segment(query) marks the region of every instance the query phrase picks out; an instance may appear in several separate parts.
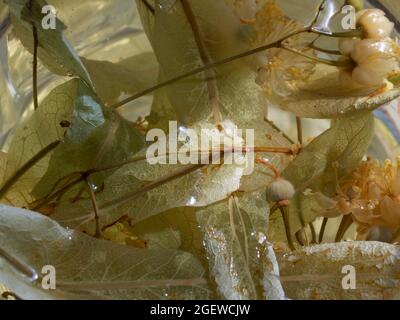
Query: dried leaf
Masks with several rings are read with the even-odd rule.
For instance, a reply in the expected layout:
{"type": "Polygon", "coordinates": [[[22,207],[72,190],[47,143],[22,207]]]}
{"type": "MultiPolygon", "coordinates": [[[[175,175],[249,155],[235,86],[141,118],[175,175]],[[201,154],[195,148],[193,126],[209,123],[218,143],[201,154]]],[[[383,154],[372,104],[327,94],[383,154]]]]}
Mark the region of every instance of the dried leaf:
{"type": "MultiPolygon", "coordinates": [[[[14,175],[18,170],[41,150],[55,141],[63,139],[66,129],[59,124],[63,123],[67,123],[71,121],[75,101],[78,90],[78,80],[72,80],[57,87],[44,99],[39,108],[34,114],[19,126],[16,130],[7,155],[7,163],[5,169],[4,180],[8,179],[14,175]]],[[[23,176],[18,181],[6,196],[15,206],[25,206],[34,200],[31,192],[34,186],[42,177],[48,168],[49,155],[35,165],[23,176]]]]}
{"type": "Polygon", "coordinates": [[[135,94],[154,85],[157,79],[158,65],[153,53],[149,52],[145,52],[121,61],[117,63],[113,63],[108,61],[99,61],[82,58],[83,63],[87,69],[93,82],[96,92],[104,103],[111,104],[117,102],[119,97],[123,94],[135,94]]]}
{"type": "Polygon", "coordinates": [[[281,273],[281,281],[287,295],[290,299],[323,300],[327,299],[344,300],[364,300],[399,299],[400,253],[398,246],[377,242],[341,242],[343,243],[324,244],[307,247],[295,252],[278,256],[281,273]],[[346,266],[354,267],[356,288],[354,290],[343,288],[343,282],[347,283],[346,278],[349,274],[349,270],[342,269],[346,266]]]}
{"type": "Polygon", "coordinates": [[[46,1],[42,0],[33,1],[23,0],[12,1],[6,0],[12,14],[12,22],[18,37],[28,51],[33,52],[34,43],[33,36],[33,24],[37,29],[39,45],[38,48],[38,55],[43,64],[51,71],[59,75],[72,75],[77,76],[84,80],[86,83],[91,84],[91,79],[79,57],[64,35],[65,26],[58,18],[56,21],[56,29],[46,29],[42,27],[42,20],[44,16],[41,12],[43,7],[47,5],[46,1]]]}
{"type": "Polygon", "coordinates": [[[267,240],[266,236],[269,209],[265,199],[264,193],[257,192],[238,196],[232,195],[229,199],[197,211],[198,220],[204,234],[204,242],[210,265],[210,273],[216,283],[219,294],[222,298],[231,300],[254,299],[284,299],[284,294],[278,278],[279,272],[276,259],[271,245],[267,240]]]}
{"type": "Polygon", "coordinates": [[[12,255],[22,263],[34,269],[39,275],[44,265],[51,265],[55,267],[56,273],[56,290],[43,290],[39,280],[30,282],[8,262],[1,260],[0,281],[8,286],[11,290],[24,299],[58,299],[62,298],[97,299],[204,299],[208,297],[209,293],[201,264],[190,254],[182,251],[167,249],[140,249],[114,244],[108,241],[98,240],[76,231],[64,229],[52,220],[39,214],[32,212],[5,206],[0,206],[0,234],[2,234],[1,248],[12,255]]]}
{"type": "MultiPolygon", "coordinates": [[[[47,196],[53,189],[56,184],[70,175],[74,173],[87,171],[94,168],[106,166],[125,161],[133,156],[144,144],[143,137],[134,127],[131,123],[125,120],[114,110],[104,108],[95,94],[91,89],[80,80],[71,80],[77,82],[77,92],[73,102],[74,112],[70,125],[61,145],[55,150],[51,157],[48,169],[35,187],[34,193],[37,198],[41,198],[47,196]]],[[[97,179],[92,179],[92,183],[100,187],[104,177],[105,176],[97,175],[97,179]]],[[[68,182],[67,178],[64,183],[68,182]]]]}

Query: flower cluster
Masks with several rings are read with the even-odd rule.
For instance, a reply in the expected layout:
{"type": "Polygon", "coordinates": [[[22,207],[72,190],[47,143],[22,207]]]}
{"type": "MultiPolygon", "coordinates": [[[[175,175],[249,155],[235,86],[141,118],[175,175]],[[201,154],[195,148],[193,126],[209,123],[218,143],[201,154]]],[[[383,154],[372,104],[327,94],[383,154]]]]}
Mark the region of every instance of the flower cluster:
{"type": "MultiPolygon", "coordinates": [[[[399,234],[400,226],[400,157],[395,164],[388,160],[382,165],[379,161],[371,159],[362,162],[352,174],[340,183],[340,193],[336,199],[331,203],[336,205],[323,213],[324,216],[331,217],[335,216],[334,211],[339,215],[343,215],[352,214],[353,219],[357,224],[357,238],[360,240],[375,240],[391,242],[400,240],[399,234]]],[[[320,195],[319,199],[324,201],[319,201],[320,205],[328,204],[327,199],[320,195]]]]}
{"type": "Polygon", "coordinates": [[[388,84],[387,77],[398,72],[400,68],[399,61],[400,50],[398,45],[390,36],[394,28],[394,24],[386,17],[384,12],[378,9],[367,9],[357,12],[357,25],[363,32],[363,39],[356,38],[352,39],[344,39],[340,41],[339,46],[340,52],[344,55],[352,59],[355,65],[351,70],[348,70],[343,74],[349,77],[355,84],[363,86],[381,86],[388,84]]]}

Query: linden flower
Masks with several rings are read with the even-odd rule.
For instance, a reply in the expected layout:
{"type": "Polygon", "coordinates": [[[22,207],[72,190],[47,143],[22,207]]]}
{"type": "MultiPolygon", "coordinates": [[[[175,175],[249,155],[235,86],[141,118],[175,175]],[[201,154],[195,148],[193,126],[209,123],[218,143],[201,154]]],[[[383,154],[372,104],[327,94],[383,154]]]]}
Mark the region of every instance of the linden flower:
{"type": "Polygon", "coordinates": [[[381,165],[378,161],[370,159],[361,163],[357,169],[353,172],[349,178],[340,183],[340,189],[343,195],[338,198],[336,202],[336,208],[338,213],[345,214],[353,214],[353,219],[357,224],[357,239],[362,240],[369,239],[385,241],[389,238],[397,237],[400,226],[400,157],[395,165],[388,161],[381,165]]]}
{"type": "Polygon", "coordinates": [[[361,27],[365,34],[366,38],[373,39],[384,39],[390,36],[393,31],[394,27],[394,23],[389,20],[385,15],[384,11],[377,9],[366,9],[358,12],[356,16],[357,22],[357,26],[361,27]]]}
{"type": "Polygon", "coordinates": [[[376,9],[366,9],[357,13],[357,24],[364,31],[365,39],[342,39],[339,44],[339,49],[342,54],[352,59],[356,66],[351,70],[346,70],[342,75],[342,79],[346,78],[361,86],[381,86],[388,83],[387,78],[392,74],[398,73],[400,68],[399,61],[399,48],[396,42],[389,38],[394,28],[394,24],[388,20],[383,11],[376,9]]]}
{"type": "Polygon", "coordinates": [[[399,62],[399,48],[393,40],[389,39],[379,41],[371,39],[366,39],[362,40],[358,39],[345,39],[340,42],[339,48],[342,54],[349,57],[354,61],[356,66],[350,71],[352,80],[358,84],[364,86],[382,86],[390,75],[399,72],[400,67],[399,62]]]}

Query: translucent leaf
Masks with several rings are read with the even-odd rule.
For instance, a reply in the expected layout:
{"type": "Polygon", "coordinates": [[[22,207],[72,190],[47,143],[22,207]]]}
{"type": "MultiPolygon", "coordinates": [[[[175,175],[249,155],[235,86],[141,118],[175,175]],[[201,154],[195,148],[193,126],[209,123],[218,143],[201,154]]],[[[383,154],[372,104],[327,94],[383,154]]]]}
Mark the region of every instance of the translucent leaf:
{"type": "MultiPolygon", "coordinates": [[[[143,136],[133,127],[131,123],[125,120],[114,110],[104,108],[95,94],[91,89],[80,80],[71,80],[77,82],[77,92],[73,102],[74,106],[74,113],[69,127],[66,133],[62,143],[54,152],[51,157],[49,164],[49,168],[35,187],[34,193],[37,198],[41,198],[47,196],[53,189],[55,185],[63,179],[76,172],[83,172],[93,168],[107,166],[124,161],[132,157],[144,145],[143,136]]],[[[94,185],[100,186],[102,178],[98,176],[98,180],[92,181],[94,185]]]]}
{"type": "Polygon", "coordinates": [[[292,299],[312,300],[373,300],[398,299],[400,267],[399,259],[400,255],[398,246],[379,242],[344,242],[338,243],[317,245],[305,248],[289,254],[278,255],[281,273],[281,281],[288,297],[292,299]],[[349,276],[353,269],[355,273],[355,289],[346,290],[343,286],[349,284],[349,276]],[[345,266],[352,269],[344,269],[345,266]]]}
{"type": "Polygon", "coordinates": [[[210,274],[216,283],[218,292],[222,298],[231,300],[254,299],[284,299],[284,293],[279,280],[279,270],[273,249],[266,237],[266,233],[268,226],[268,217],[269,209],[265,199],[264,193],[256,192],[238,196],[232,195],[229,199],[197,211],[197,217],[204,235],[204,243],[210,266],[210,274]]]}
{"type": "Polygon", "coordinates": [[[400,93],[398,86],[390,90],[384,90],[374,87],[357,87],[351,86],[343,80],[341,73],[344,71],[337,67],[316,63],[307,58],[301,57],[295,54],[282,49],[274,52],[269,58],[276,62],[268,71],[268,79],[269,83],[264,89],[270,102],[285,110],[292,112],[297,116],[308,118],[330,118],[347,117],[363,111],[373,110],[399,97],[400,93]]]}
{"type": "MultiPolygon", "coordinates": [[[[162,10],[156,5],[154,32],[154,37],[150,37],[155,53],[160,64],[164,79],[169,79],[197,68],[211,62],[243,52],[251,47],[247,37],[238,37],[242,32],[240,23],[226,5],[221,1],[208,1],[188,1],[194,15],[190,24],[181,4],[177,2],[173,11],[162,10]],[[191,27],[191,23],[195,23],[199,27],[198,34],[191,27]]],[[[222,66],[172,84],[166,88],[167,96],[178,117],[181,122],[188,125],[211,118],[213,106],[216,101],[224,119],[230,119],[242,127],[241,123],[248,124],[256,119],[261,120],[263,116],[262,106],[263,102],[260,96],[260,90],[254,82],[255,75],[245,60],[222,66]]],[[[141,21],[146,24],[146,20],[141,21]]]]}
{"type": "MultiPolygon", "coordinates": [[[[283,176],[291,182],[295,187],[297,191],[295,198],[291,201],[290,212],[292,231],[294,233],[312,221],[320,214],[322,209],[312,193],[302,193],[308,188],[314,191],[320,191],[328,196],[332,196],[336,194],[336,177],[340,177],[348,173],[356,167],[366,153],[374,133],[374,120],[373,115],[367,112],[359,116],[338,120],[333,123],[332,127],[319,136],[303,149],[300,153],[286,168],[283,172],[283,176]]],[[[276,241],[280,241],[284,237],[282,221],[280,215],[276,214],[271,225],[271,237],[276,241]]]]}
{"type": "Polygon", "coordinates": [[[339,177],[355,168],[362,159],[368,148],[373,135],[374,121],[373,115],[368,112],[360,115],[334,121],[330,129],[326,131],[306,146],[284,171],[283,174],[295,187],[299,192],[304,190],[317,180],[319,180],[321,185],[328,189],[324,191],[334,191],[335,185],[332,190],[332,184],[335,180],[335,167],[337,167],[339,177]]]}
{"type": "Polygon", "coordinates": [[[158,65],[153,53],[147,52],[121,61],[117,63],[113,63],[108,61],[99,61],[82,58],[83,63],[87,69],[93,82],[96,92],[104,103],[111,104],[117,102],[119,97],[123,94],[134,94],[155,85],[157,79],[158,65]]]}
{"type": "MultiPolygon", "coordinates": [[[[7,161],[4,178],[5,180],[10,178],[26,163],[47,146],[58,140],[62,140],[67,129],[59,124],[70,122],[72,115],[79,84],[78,80],[72,80],[55,88],[43,101],[34,114],[19,126],[16,130],[7,155],[7,161]]],[[[49,155],[34,165],[24,176],[22,176],[6,196],[10,202],[17,206],[25,206],[34,199],[31,194],[33,188],[48,168],[49,155]]]]}
{"type": "MultiPolygon", "coordinates": [[[[183,206],[196,207],[206,206],[224,199],[233,192],[239,189],[243,174],[248,165],[247,163],[228,163],[212,165],[196,164],[191,165],[173,164],[152,164],[147,161],[141,161],[128,164],[115,171],[104,183],[104,190],[100,191],[96,196],[101,212],[102,223],[106,225],[116,220],[122,215],[128,214],[136,223],[166,210],[183,206]]],[[[90,201],[84,200],[74,204],[67,200],[65,204],[58,208],[54,218],[64,223],[72,222],[74,227],[88,221],[93,226],[93,210],[90,201]]],[[[194,126],[199,138],[201,133],[200,128],[216,129],[211,125],[203,123],[194,126]]],[[[194,155],[199,155],[199,147],[196,147],[194,155]]],[[[145,149],[140,155],[146,154],[145,149]]],[[[205,155],[201,154],[201,160],[205,155]]],[[[179,150],[184,147],[180,145],[179,150]]]]}
{"type": "Polygon", "coordinates": [[[83,79],[86,83],[91,84],[90,77],[81,61],[79,57],[64,35],[65,26],[60,20],[56,19],[56,29],[46,29],[42,27],[42,20],[45,15],[41,13],[43,7],[47,5],[46,1],[42,0],[34,1],[22,0],[12,1],[6,0],[12,14],[12,22],[17,35],[25,47],[32,53],[34,48],[33,25],[35,26],[37,31],[39,44],[38,49],[38,55],[43,64],[51,71],[59,75],[74,75],[83,79]],[[29,6],[30,2],[33,5],[31,10],[29,6]]]}
{"type": "Polygon", "coordinates": [[[56,223],[48,218],[36,213],[10,207],[0,206],[0,234],[2,234],[1,248],[9,253],[22,264],[31,267],[40,276],[43,266],[50,265],[54,266],[56,271],[56,290],[42,290],[41,279],[31,282],[7,260],[0,259],[0,281],[23,299],[57,299],[61,298],[98,299],[206,299],[209,295],[203,268],[193,256],[183,251],[167,249],[138,249],[92,238],[84,234],[61,227],[56,223]]]}

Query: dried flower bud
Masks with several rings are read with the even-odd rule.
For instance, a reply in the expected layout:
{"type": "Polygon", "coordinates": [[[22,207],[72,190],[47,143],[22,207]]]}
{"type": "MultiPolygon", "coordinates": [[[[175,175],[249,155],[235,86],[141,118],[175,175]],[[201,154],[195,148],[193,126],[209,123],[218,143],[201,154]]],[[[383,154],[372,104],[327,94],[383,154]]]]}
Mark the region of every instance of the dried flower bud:
{"type": "Polygon", "coordinates": [[[373,39],[384,39],[390,36],[394,28],[394,23],[389,20],[385,15],[384,11],[377,9],[366,9],[358,12],[357,15],[357,25],[361,27],[365,31],[366,38],[373,39]]]}
{"type": "Polygon", "coordinates": [[[279,202],[292,199],[295,193],[295,190],[292,184],[288,181],[282,178],[278,178],[268,186],[266,191],[266,195],[267,201],[272,202],[279,202]]]}

